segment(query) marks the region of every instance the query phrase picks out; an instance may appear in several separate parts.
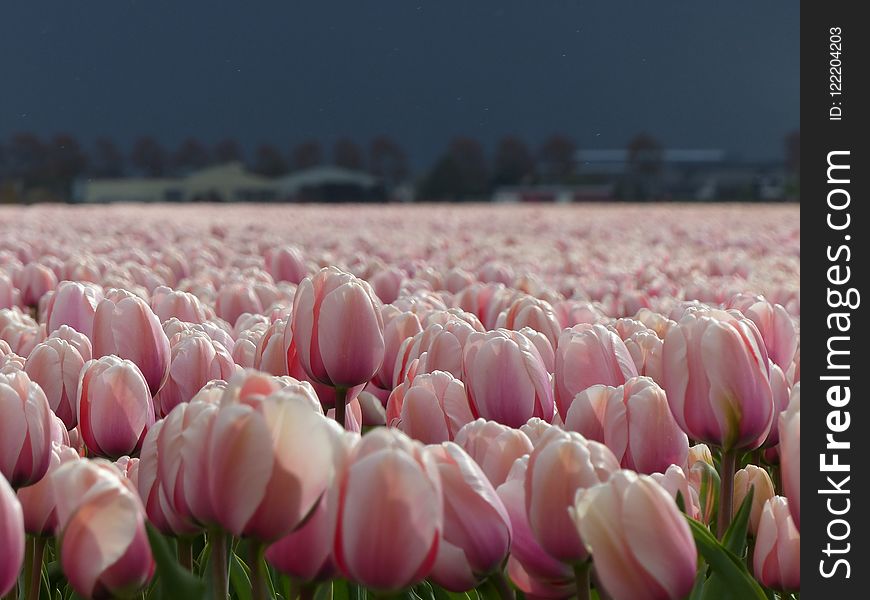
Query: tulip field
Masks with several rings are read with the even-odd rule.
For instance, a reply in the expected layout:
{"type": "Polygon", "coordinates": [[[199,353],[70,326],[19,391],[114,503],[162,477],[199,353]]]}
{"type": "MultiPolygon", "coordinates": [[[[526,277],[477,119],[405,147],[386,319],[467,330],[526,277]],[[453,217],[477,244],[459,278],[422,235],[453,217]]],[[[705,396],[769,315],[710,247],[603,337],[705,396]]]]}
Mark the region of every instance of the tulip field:
{"type": "Polygon", "coordinates": [[[374,598],[426,600],[525,599],[796,599],[800,588],[800,208],[793,205],[208,205],[0,206],[0,598],[9,600],[132,599],[336,600],[374,598]]]}

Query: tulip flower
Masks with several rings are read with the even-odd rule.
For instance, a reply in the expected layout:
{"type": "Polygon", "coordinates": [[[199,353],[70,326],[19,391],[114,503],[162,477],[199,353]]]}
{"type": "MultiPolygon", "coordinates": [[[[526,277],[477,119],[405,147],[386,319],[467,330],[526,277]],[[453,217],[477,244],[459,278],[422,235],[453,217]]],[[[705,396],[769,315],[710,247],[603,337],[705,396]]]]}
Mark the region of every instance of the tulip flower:
{"type": "Polygon", "coordinates": [[[579,432],[587,438],[604,443],[611,449],[623,467],[644,473],[663,472],[672,464],[684,465],[688,452],[688,440],[686,435],[679,427],[671,414],[664,391],[651,378],[637,377],[628,380],[624,385],[617,388],[596,385],[578,394],[569,408],[565,423],[567,429],[579,432]]]}
{"type": "Polygon", "coordinates": [[[54,290],[57,285],[57,278],[54,272],[46,265],[32,262],[24,266],[16,275],[14,279],[16,286],[20,292],[22,303],[26,306],[37,306],[42,296],[54,290]]]}
{"type": "Polygon", "coordinates": [[[571,516],[594,562],[596,572],[604,588],[614,600],[682,599],[692,590],[697,566],[697,552],[689,526],[668,493],[650,477],[623,470],[613,474],[608,482],[578,491],[574,505],[570,510],[571,516]]]}
{"type": "Polygon", "coordinates": [[[771,303],[762,296],[756,296],[748,294],[739,294],[728,302],[727,307],[739,310],[755,324],[763,340],[770,359],[785,371],[790,366],[794,358],[798,345],[798,337],[794,321],[782,305],[771,303]]]}
{"type": "Polygon", "coordinates": [[[294,297],[292,323],[293,339],[301,366],[312,380],[337,388],[336,415],[339,422],[343,424],[348,389],[363,385],[371,379],[382,365],[385,349],[380,302],[368,283],[336,268],[329,266],[314,276],[305,278],[300,284],[294,297]]]}
{"type": "Polygon", "coordinates": [[[491,573],[499,571],[510,550],[511,538],[510,518],[499,496],[480,468],[467,453],[454,443],[446,442],[438,446],[429,446],[427,451],[435,462],[441,479],[444,510],[444,526],[436,560],[430,578],[439,585],[451,591],[460,592],[474,587],[491,573]]]}
{"type": "Polygon", "coordinates": [[[568,409],[576,394],[596,384],[600,384],[617,387],[623,384],[629,379],[638,375],[634,362],[627,348],[616,332],[601,325],[581,324],[565,330],[561,333],[556,351],[554,381],[555,399],[561,419],[567,418],[568,409]]]}
{"type": "Polygon", "coordinates": [[[734,506],[740,506],[743,502],[750,489],[754,489],[750,515],[749,530],[753,536],[757,534],[761,514],[766,501],[775,495],[774,485],[769,475],[765,469],[753,464],[749,464],[735,473],[734,481],[734,506]]]}
{"type": "Polygon", "coordinates": [[[77,452],[72,448],[58,444],[53,442],[48,470],[45,476],[37,482],[26,487],[20,488],[17,492],[23,511],[25,531],[33,536],[50,536],[54,535],[57,522],[56,511],[56,501],[51,483],[51,475],[61,465],[80,458],[77,452]]]}
{"type": "Polygon", "coordinates": [[[40,480],[45,474],[50,464],[52,427],[52,413],[45,395],[40,387],[31,381],[24,371],[17,370],[0,373],[0,472],[14,488],[30,485],[40,480]]]}
{"type": "Polygon", "coordinates": [[[0,561],[0,596],[5,596],[15,585],[22,567],[25,551],[25,535],[23,515],[21,504],[4,476],[0,473],[0,551],[3,557],[0,561]]]}
{"type": "Polygon", "coordinates": [[[34,347],[26,360],[25,369],[31,380],[40,385],[46,395],[51,409],[63,422],[68,429],[74,428],[77,424],[75,403],[79,377],[82,368],[92,357],[90,339],[63,324],[52,336],[34,347]]]}
{"type": "Polygon", "coordinates": [[[101,301],[97,308],[94,319],[93,348],[93,357],[98,358],[110,355],[129,360],[136,364],[144,377],[152,395],[157,393],[165,382],[169,374],[170,356],[169,341],[162,329],[157,317],[145,301],[129,293],[115,291],[115,293],[101,301]]]}
{"type": "Polygon", "coordinates": [[[697,490],[689,484],[689,480],[684,471],[680,466],[673,464],[668,467],[663,473],[653,473],[649,476],[665,489],[676,501],[678,494],[682,499],[684,511],[687,515],[697,520],[701,518],[700,503],[697,490]]]}
{"type": "Polygon", "coordinates": [[[775,495],[767,500],[761,513],[753,556],[753,572],[762,584],[770,588],[785,591],[798,591],[800,587],[800,534],[791,516],[788,498],[775,495]]]}
{"type": "Polygon", "coordinates": [[[215,311],[217,316],[234,325],[241,316],[246,313],[257,314],[264,312],[265,306],[255,292],[254,287],[250,282],[240,281],[226,283],[220,289],[215,304],[215,311]]]}
{"type": "Polygon", "coordinates": [[[794,387],[790,397],[788,409],[779,416],[780,444],[780,464],[783,487],[795,526],[800,530],[800,383],[794,387]]]}
{"type": "Polygon", "coordinates": [[[103,298],[103,291],[101,287],[92,283],[85,283],[74,281],[62,281],[53,292],[49,300],[44,313],[47,331],[52,332],[65,325],[70,327],[90,338],[93,334],[93,323],[98,304],[103,298]]]}
{"type": "Polygon", "coordinates": [[[381,310],[384,323],[384,330],[385,350],[383,363],[372,380],[375,385],[382,389],[391,391],[401,382],[394,379],[396,361],[400,348],[405,340],[413,337],[423,330],[418,316],[412,312],[403,312],[390,305],[385,305],[381,310]]]}
{"type": "Polygon", "coordinates": [[[131,482],[122,476],[119,470],[110,462],[99,460],[75,460],[62,465],[53,472],[51,479],[57,504],[60,562],[62,570],[76,593],[84,597],[104,597],[131,596],[144,587],[152,577],[155,567],[146,531],[144,508],[131,482]]]}
{"type": "Polygon", "coordinates": [[[478,419],[461,427],[455,438],[455,442],[469,454],[481,468],[493,486],[499,486],[505,481],[515,461],[519,458],[532,452],[533,446],[528,436],[522,431],[495,422],[478,419]]]}
{"type": "Polygon", "coordinates": [[[424,329],[401,343],[394,361],[393,380],[397,386],[407,377],[408,370],[413,361],[426,354],[426,363],[429,369],[445,371],[460,379],[463,375],[462,366],[463,351],[470,336],[479,330],[473,325],[452,314],[442,322],[437,321],[427,324],[424,329]]]}
{"type": "Polygon", "coordinates": [[[340,471],[336,484],[337,494],[329,500],[335,504],[337,525],[333,555],[339,570],[348,578],[379,592],[397,592],[426,578],[435,564],[443,528],[444,514],[440,479],[437,468],[422,446],[395,429],[381,429],[370,432],[360,440],[346,466],[340,471]]]}
{"type": "Polygon", "coordinates": [[[178,290],[173,290],[165,286],[159,286],[152,292],[150,306],[162,324],[172,318],[176,318],[183,322],[200,324],[204,322],[213,316],[194,294],[178,290]]]}
{"type": "Polygon", "coordinates": [[[507,309],[500,313],[496,322],[496,327],[518,331],[524,327],[528,327],[543,334],[547,339],[552,347],[556,347],[562,329],[552,305],[546,301],[530,296],[521,296],[513,301],[507,309]]]}
{"type": "Polygon", "coordinates": [[[390,396],[387,407],[387,416],[390,426],[397,427],[411,437],[425,443],[437,443],[453,440],[459,430],[474,419],[469,406],[464,384],[446,371],[418,374],[405,386],[398,387],[390,396]]]}
{"type": "Polygon", "coordinates": [[[308,273],[308,269],[303,256],[299,248],[291,246],[285,246],[268,251],[265,258],[268,270],[275,281],[286,281],[294,284],[298,284],[305,278],[308,273]]]}
{"type": "Polygon", "coordinates": [[[131,361],[112,356],[106,356],[86,363],[82,369],[78,386],[76,411],[79,430],[89,451],[99,456],[114,458],[138,453],[147,430],[154,424],[155,414],[153,402],[145,379],[138,367],[131,361]]]}
{"type": "Polygon", "coordinates": [[[463,371],[471,409],[473,416],[497,421],[512,427],[519,427],[534,416],[552,421],[554,411],[553,396],[548,374],[540,354],[528,338],[520,333],[506,330],[497,330],[484,333],[475,333],[470,335],[463,354],[463,371]]]}
{"type": "Polygon", "coordinates": [[[183,402],[188,402],[207,382],[217,379],[228,380],[236,373],[236,366],[227,350],[219,343],[214,341],[203,332],[192,330],[176,336],[171,343],[169,376],[164,386],[154,398],[158,414],[167,415],[174,407],[183,402]]]}
{"type": "Polygon", "coordinates": [[[574,565],[584,562],[588,556],[578,531],[572,525],[568,509],[573,505],[575,496],[578,490],[590,487],[607,480],[611,474],[619,470],[619,462],[610,450],[601,443],[587,440],[582,435],[553,428],[545,434],[530,456],[524,484],[527,515],[530,527],[537,541],[546,552],[563,563],[574,565]]]}

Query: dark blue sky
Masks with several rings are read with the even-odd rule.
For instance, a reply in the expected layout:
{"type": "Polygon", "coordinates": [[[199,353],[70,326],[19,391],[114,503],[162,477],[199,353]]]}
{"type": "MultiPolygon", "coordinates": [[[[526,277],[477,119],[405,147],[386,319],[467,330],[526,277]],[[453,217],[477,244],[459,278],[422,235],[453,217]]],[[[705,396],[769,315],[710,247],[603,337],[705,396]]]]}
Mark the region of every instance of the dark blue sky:
{"type": "Polygon", "coordinates": [[[17,131],[32,130],[44,135],[66,130],[88,141],[105,134],[125,143],[146,132],[173,146],[190,134],[209,142],[232,135],[247,145],[270,140],[285,148],[313,136],[327,143],[343,134],[363,142],[384,132],[402,142],[418,165],[432,160],[455,134],[474,135],[489,145],[510,132],[536,143],[554,131],[568,133],[584,148],[621,148],[636,131],[647,130],[672,147],[724,148],[750,158],[780,157],[783,135],[799,125],[799,3],[793,1],[633,0],[426,0],[257,0],[1,0],[0,11],[0,140],[17,131]]]}

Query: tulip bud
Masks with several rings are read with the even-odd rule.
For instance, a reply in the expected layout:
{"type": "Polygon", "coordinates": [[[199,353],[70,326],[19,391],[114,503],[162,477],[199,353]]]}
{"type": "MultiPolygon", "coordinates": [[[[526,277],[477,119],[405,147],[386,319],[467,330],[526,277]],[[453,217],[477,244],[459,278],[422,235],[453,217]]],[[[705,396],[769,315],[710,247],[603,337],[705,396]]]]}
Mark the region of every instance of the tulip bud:
{"type": "Polygon", "coordinates": [[[515,461],[519,458],[532,452],[533,448],[532,442],[526,434],[519,430],[511,428],[496,422],[478,419],[463,426],[456,435],[455,442],[469,454],[482,469],[493,486],[499,486],[505,481],[515,461]]]}
{"type": "Polygon", "coordinates": [[[98,303],[103,299],[103,291],[101,287],[95,284],[72,281],[62,281],[54,291],[49,300],[45,312],[45,319],[47,331],[52,332],[65,325],[70,327],[90,338],[93,336],[93,324],[98,303]]]}
{"type": "Polygon", "coordinates": [[[63,324],[52,336],[34,347],[25,363],[25,370],[32,380],[41,386],[46,395],[51,409],[63,422],[68,429],[74,428],[77,423],[75,404],[79,375],[84,364],[92,358],[91,344],[87,337],[63,324]]]}
{"type": "Polygon", "coordinates": [[[785,591],[798,591],[800,587],[800,535],[792,519],[787,498],[775,495],[765,503],[760,519],[753,556],[753,572],[762,584],[773,589],[785,591]]]}
{"type": "Polygon", "coordinates": [[[596,572],[604,588],[614,600],[672,599],[677,600],[685,597],[693,587],[697,565],[697,550],[688,524],[667,492],[650,477],[627,471],[617,471],[606,483],[578,491],[571,515],[588,551],[593,557],[596,572]],[[650,533],[654,523],[654,535],[650,533]]]}
{"type": "Polygon", "coordinates": [[[154,405],[146,382],[142,374],[133,362],[112,355],[86,362],[81,371],[77,394],[77,414],[78,426],[84,442],[89,451],[99,456],[114,458],[138,453],[145,435],[155,420],[154,405]]]}
{"type": "Polygon", "coordinates": [[[792,391],[787,410],[779,415],[780,447],[780,464],[783,488],[788,499],[788,504],[795,526],[800,530],[800,386],[798,382],[792,391]]]}
{"type": "Polygon", "coordinates": [[[25,534],[22,508],[21,504],[4,476],[0,473],[0,550],[3,558],[0,562],[0,596],[5,596],[15,585],[22,567],[25,551],[25,534]]]}
{"type": "Polygon", "coordinates": [[[24,371],[11,371],[0,374],[0,441],[0,472],[14,488],[30,485],[40,480],[45,474],[49,466],[51,453],[52,415],[48,402],[42,390],[37,384],[32,382],[24,371]]]}
{"type": "Polygon", "coordinates": [[[411,437],[425,443],[438,443],[454,439],[458,431],[473,419],[463,383],[445,371],[418,374],[413,380],[397,388],[390,396],[387,407],[387,416],[390,426],[397,427],[411,437]]]}
{"type": "Polygon", "coordinates": [[[37,536],[54,536],[57,521],[56,512],[56,501],[51,483],[51,475],[61,465],[80,458],[77,452],[73,449],[53,442],[48,470],[45,476],[36,483],[18,490],[17,495],[23,508],[24,522],[26,533],[37,536]]]}
{"type": "Polygon", "coordinates": [[[733,501],[735,509],[740,506],[749,492],[750,487],[754,490],[750,515],[749,530],[753,535],[757,533],[762,510],[766,501],[775,495],[774,485],[766,470],[753,464],[748,464],[746,467],[737,471],[734,478],[734,497],[733,501]]]}

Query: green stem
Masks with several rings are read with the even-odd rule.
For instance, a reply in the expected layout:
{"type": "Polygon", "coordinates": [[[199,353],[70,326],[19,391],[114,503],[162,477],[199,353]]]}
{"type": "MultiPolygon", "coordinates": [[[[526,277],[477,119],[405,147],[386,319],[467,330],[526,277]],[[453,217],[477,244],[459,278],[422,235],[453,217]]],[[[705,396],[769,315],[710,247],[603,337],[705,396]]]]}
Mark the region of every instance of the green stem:
{"type": "Polygon", "coordinates": [[[722,539],[730,524],[732,516],[733,506],[733,491],[734,479],[738,454],[736,450],[722,451],[720,466],[720,493],[717,520],[717,538],[722,539]]]}
{"type": "Polygon", "coordinates": [[[342,428],[346,428],[345,424],[346,418],[346,410],[347,388],[339,387],[335,387],[335,419],[342,428]]]}
{"type": "Polygon", "coordinates": [[[25,587],[25,595],[27,592],[27,588],[32,578],[34,547],[34,537],[29,535],[26,536],[23,570],[22,568],[22,573],[21,585],[25,587]]]}
{"type": "Polygon", "coordinates": [[[193,572],[193,546],[191,538],[181,537],[177,538],[177,549],[178,561],[181,566],[187,570],[193,572]]]}
{"type": "Polygon", "coordinates": [[[215,598],[217,600],[226,600],[228,593],[228,572],[227,535],[217,527],[209,531],[209,542],[211,546],[211,573],[215,598]]]}
{"type": "Polygon", "coordinates": [[[515,600],[516,596],[513,589],[505,576],[503,571],[500,570],[491,575],[490,579],[495,586],[501,599],[502,600],[515,600]]]}
{"type": "Polygon", "coordinates": [[[252,600],[266,600],[267,596],[266,590],[264,566],[263,557],[264,559],[265,546],[261,542],[250,540],[249,545],[249,566],[251,570],[252,594],[252,600]]]}
{"type": "Polygon", "coordinates": [[[43,559],[46,542],[46,538],[40,536],[32,538],[32,551],[31,574],[26,595],[26,600],[39,600],[41,589],[42,569],[43,559]]]}
{"type": "Polygon", "coordinates": [[[576,596],[577,600],[590,600],[590,572],[591,562],[586,562],[575,565],[574,570],[576,586],[576,596]]]}

